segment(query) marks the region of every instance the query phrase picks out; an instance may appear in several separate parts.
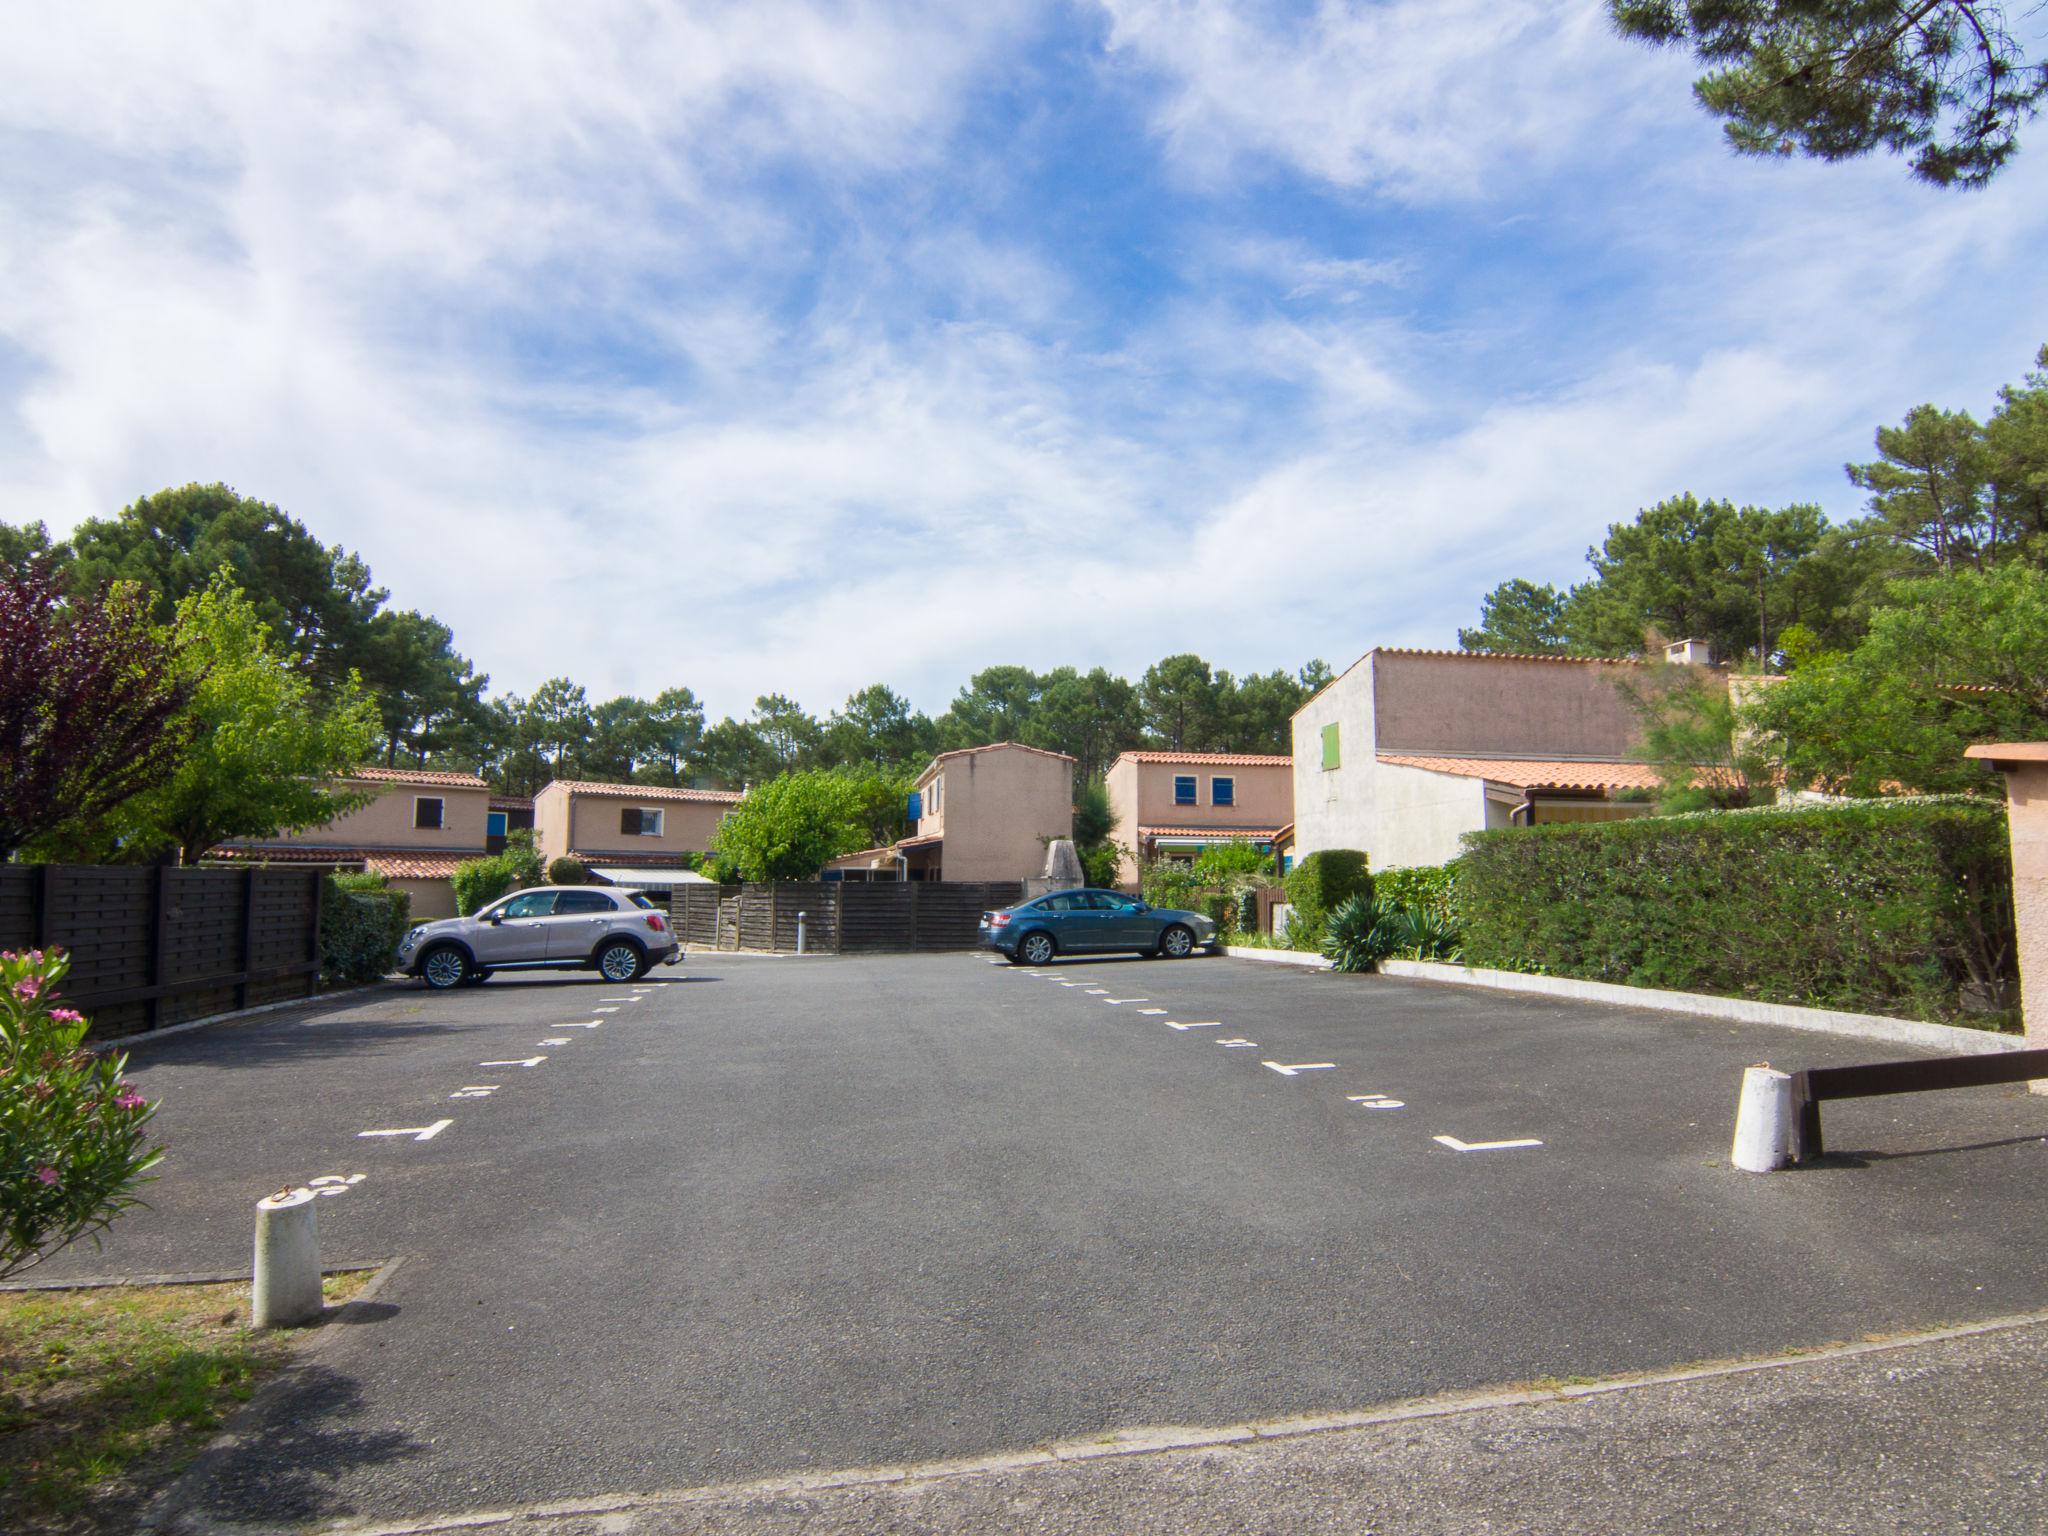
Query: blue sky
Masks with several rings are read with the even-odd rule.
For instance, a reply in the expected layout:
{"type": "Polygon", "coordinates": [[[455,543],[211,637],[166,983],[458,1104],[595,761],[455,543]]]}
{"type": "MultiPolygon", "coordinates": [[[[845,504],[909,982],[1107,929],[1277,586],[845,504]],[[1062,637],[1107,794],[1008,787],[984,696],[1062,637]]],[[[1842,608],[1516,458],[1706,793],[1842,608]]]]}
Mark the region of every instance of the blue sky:
{"type": "Polygon", "coordinates": [[[1570,582],[1607,524],[1676,491],[1857,511],[1840,466],[1922,399],[1984,411],[2048,335],[2048,127],[1984,194],[1923,189],[1889,158],[1838,166],[1736,161],[1688,98],[1688,62],[1613,39],[1596,0],[1425,0],[1309,5],[1186,3],[760,4],[725,7],[644,4],[21,6],[0,75],[0,517],[67,526],[170,483],[223,479],[364,554],[397,603],[437,613],[501,690],[568,673],[599,695],[688,683],[719,713],[779,689],[821,713],[876,679],[936,711],[972,670],[1001,661],[1137,669],[1181,649],[1240,671],[1351,659],[1372,643],[1450,644],[1488,588],[1511,575],[1570,582]]]}

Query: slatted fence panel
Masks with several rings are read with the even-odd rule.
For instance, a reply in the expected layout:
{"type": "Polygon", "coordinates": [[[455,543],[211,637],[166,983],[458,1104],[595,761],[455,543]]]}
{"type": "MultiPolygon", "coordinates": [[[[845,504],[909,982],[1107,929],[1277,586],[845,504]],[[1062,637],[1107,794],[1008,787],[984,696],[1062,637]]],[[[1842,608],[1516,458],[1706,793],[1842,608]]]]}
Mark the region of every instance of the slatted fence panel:
{"type": "Polygon", "coordinates": [[[844,954],[908,949],[914,920],[917,882],[846,882],[839,895],[838,950],[844,954]]]}
{"type": "MultiPolygon", "coordinates": [[[[791,953],[797,948],[797,920],[800,912],[805,915],[805,947],[807,952],[826,953],[836,949],[837,908],[841,882],[778,883],[770,888],[774,893],[772,938],[769,948],[791,953]]],[[[754,935],[748,935],[749,947],[761,947],[754,935]]]]}
{"type": "Polygon", "coordinates": [[[968,949],[978,945],[981,913],[1006,907],[1021,899],[1022,883],[918,882],[911,885],[918,894],[914,931],[907,946],[922,951],[968,949]]]}

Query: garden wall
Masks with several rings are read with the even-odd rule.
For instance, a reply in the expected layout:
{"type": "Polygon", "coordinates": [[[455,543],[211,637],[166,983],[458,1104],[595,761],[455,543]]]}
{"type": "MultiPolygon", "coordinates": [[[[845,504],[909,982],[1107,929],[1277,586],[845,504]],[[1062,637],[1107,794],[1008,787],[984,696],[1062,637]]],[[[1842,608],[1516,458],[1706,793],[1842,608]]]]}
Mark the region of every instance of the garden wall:
{"type": "Polygon", "coordinates": [[[688,884],[671,891],[670,919],[684,943],[707,948],[794,951],[798,912],[805,913],[805,948],[815,954],[964,949],[976,946],[981,912],[1009,906],[1022,898],[1020,882],[861,882],[786,882],[731,885],[688,884]]]}

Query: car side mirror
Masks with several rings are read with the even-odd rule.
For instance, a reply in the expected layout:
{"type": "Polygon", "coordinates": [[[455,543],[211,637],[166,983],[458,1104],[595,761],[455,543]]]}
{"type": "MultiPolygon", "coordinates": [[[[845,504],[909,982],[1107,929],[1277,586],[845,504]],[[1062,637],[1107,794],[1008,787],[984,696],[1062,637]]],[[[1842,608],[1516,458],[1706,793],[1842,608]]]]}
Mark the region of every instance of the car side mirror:
{"type": "Polygon", "coordinates": [[[1139,913],[1145,913],[1152,910],[1147,902],[1140,900],[1134,904],[1134,910],[1139,913]]]}
{"type": "Polygon", "coordinates": [[[503,920],[502,913],[491,913],[484,919],[489,925],[496,926],[501,924],[503,920]]]}

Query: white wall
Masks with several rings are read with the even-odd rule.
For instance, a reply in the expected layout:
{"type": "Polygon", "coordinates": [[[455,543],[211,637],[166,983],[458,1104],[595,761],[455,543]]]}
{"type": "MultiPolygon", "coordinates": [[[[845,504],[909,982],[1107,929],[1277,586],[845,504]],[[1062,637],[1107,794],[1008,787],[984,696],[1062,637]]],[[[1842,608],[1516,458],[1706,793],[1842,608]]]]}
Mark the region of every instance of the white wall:
{"type": "Polygon", "coordinates": [[[1292,725],[1296,862],[1313,852],[1333,848],[1367,849],[1373,834],[1370,808],[1374,751],[1373,668],[1368,655],[1313,698],[1294,717],[1292,725]],[[1340,767],[1332,771],[1322,768],[1322,727],[1333,721],[1339,725],[1340,767]]]}
{"type": "Polygon", "coordinates": [[[1440,864],[1462,852],[1462,834],[1488,826],[1485,780],[1409,767],[1375,763],[1369,792],[1371,815],[1367,842],[1357,845],[1367,853],[1372,870],[1440,864]]]}

